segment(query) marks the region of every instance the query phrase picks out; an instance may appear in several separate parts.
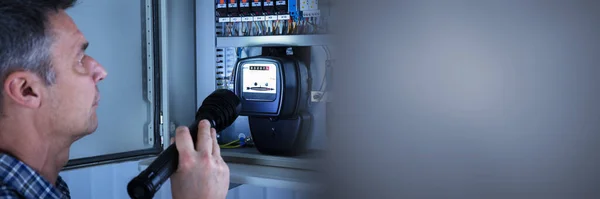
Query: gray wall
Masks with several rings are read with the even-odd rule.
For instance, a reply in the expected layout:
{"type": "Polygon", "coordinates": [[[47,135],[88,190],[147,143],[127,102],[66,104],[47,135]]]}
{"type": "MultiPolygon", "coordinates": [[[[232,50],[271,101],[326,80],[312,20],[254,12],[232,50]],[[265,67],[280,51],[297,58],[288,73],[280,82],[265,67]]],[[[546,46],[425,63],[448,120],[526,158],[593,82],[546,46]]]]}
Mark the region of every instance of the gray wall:
{"type": "Polygon", "coordinates": [[[600,170],[600,77],[600,1],[437,1],[433,0],[405,1],[385,1],[385,6],[364,6],[364,1],[349,0],[336,3],[338,57],[334,76],[335,96],[328,119],[336,145],[331,165],[337,177],[335,186],[343,198],[545,198],[600,198],[600,170]]]}

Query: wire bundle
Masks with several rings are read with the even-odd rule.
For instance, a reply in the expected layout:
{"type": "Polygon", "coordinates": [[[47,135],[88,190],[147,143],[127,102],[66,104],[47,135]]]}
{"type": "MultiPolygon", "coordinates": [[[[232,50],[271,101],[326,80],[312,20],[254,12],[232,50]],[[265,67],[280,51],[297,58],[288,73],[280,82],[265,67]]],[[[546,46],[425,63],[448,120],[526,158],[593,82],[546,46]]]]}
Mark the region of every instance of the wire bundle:
{"type": "Polygon", "coordinates": [[[292,18],[285,20],[275,20],[255,21],[233,22],[222,22],[221,24],[223,36],[229,37],[242,36],[255,36],[278,35],[290,35],[313,34],[319,34],[326,33],[327,29],[325,20],[320,17],[300,17],[296,18],[292,18]]]}

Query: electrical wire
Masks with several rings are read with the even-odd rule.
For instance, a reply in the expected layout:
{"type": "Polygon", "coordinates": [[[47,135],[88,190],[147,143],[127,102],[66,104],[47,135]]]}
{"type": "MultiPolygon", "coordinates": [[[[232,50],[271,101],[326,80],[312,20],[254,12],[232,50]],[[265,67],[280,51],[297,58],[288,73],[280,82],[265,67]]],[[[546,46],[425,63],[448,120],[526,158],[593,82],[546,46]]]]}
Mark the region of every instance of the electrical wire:
{"type": "Polygon", "coordinates": [[[234,141],[221,145],[219,145],[221,149],[222,148],[237,148],[241,147],[241,144],[239,144],[240,140],[234,140],[234,141]],[[235,145],[236,144],[238,145],[235,145]]]}
{"type": "Polygon", "coordinates": [[[247,138],[243,137],[225,144],[220,144],[219,147],[222,148],[227,149],[240,148],[249,145],[253,145],[252,140],[251,138],[247,138]]]}
{"type": "Polygon", "coordinates": [[[254,21],[253,23],[254,25],[254,29],[257,31],[253,31],[253,34],[256,33],[255,35],[260,35],[260,27],[257,21],[254,21]]]}
{"type": "Polygon", "coordinates": [[[326,45],[322,45],[323,48],[326,53],[327,57],[325,71],[322,79],[321,84],[319,91],[324,92],[326,83],[326,78],[329,70],[331,66],[331,55],[329,50],[327,46],[326,45]]]}
{"type": "Polygon", "coordinates": [[[219,145],[222,146],[229,146],[237,143],[241,141],[238,139],[239,140],[235,140],[225,144],[219,145]]]}
{"type": "Polygon", "coordinates": [[[245,23],[247,27],[246,26],[246,31],[245,36],[253,36],[253,29],[254,31],[253,23],[251,22],[245,22],[245,23]]]}
{"type": "Polygon", "coordinates": [[[291,34],[292,21],[291,17],[287,22],[286,20],[286,26],[287,24],[286,30],[287,28],[286,32],[286,36],[287,35],[291,34]]]}
{"type": "Polygon", "coordinates": [[[329,50],[327,46],[325,45],[322,46],[324,50],[325,51],[327,56],[327,60],[331,60],[331,55],[329,50]]]}
{"type": "Polygon", "coordinates": [[[306,22],[312,27],[312,31],[310,32],[314,33],[318,33],[318,30],[322,30],[326,28],[322,27],[320,27],[317,21],[318,21],[317,18],[311,18],[311,21],[306,22]]]}

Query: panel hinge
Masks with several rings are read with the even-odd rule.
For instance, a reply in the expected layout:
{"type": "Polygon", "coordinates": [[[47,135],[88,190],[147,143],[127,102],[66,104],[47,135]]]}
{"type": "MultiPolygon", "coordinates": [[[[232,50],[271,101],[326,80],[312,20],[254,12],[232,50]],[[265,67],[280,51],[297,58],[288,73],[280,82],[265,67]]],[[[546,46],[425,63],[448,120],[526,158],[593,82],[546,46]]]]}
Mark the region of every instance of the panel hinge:
{"type": "Polygon", "coordinates": [[[160,138],[161,148],[164,148],[164,127],[163,122],[164,124],[163,119],[163,113],[161,110],[160,115],[160,131],[159,129],[160,138]]]}
{"type": "Polygon", "coordinates": [[[162,125],[164,123],[163,120],[163,114],[161,110],[160,115],[160,124],[162,125]]]}

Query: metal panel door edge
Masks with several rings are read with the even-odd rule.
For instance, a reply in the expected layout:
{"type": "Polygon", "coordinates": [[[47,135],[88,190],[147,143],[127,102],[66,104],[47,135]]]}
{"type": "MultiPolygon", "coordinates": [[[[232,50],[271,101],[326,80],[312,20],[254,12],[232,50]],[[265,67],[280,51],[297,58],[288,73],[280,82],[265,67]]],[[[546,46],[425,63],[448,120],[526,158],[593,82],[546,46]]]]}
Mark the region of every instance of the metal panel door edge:
{"type": "Polygon", "coordinates": [[[168,113],[167,104],[166,100],[168,100],[166,88],[166,69],[163,64],[163,59],[165,55],[163,48],[165,35],[164,29],[166,5],[165,0],[144,0],[143,7],[145,17],[141,20],[144,25],[144,37],[145,67],[146,88],[144,90],[147,95],[147,99],[149,103],[150,116],[152,119],[147,128],[148,135],[145,136],[144,141],[153,146],[147,149],[130,151],[69,160],[69,161],[62,171],[87,167],[142,159],[158,155],[164,148],[164,144],[168,142],[163,139],[164,132],[163,125],[166,121],[164,113],[168,113]]]}

